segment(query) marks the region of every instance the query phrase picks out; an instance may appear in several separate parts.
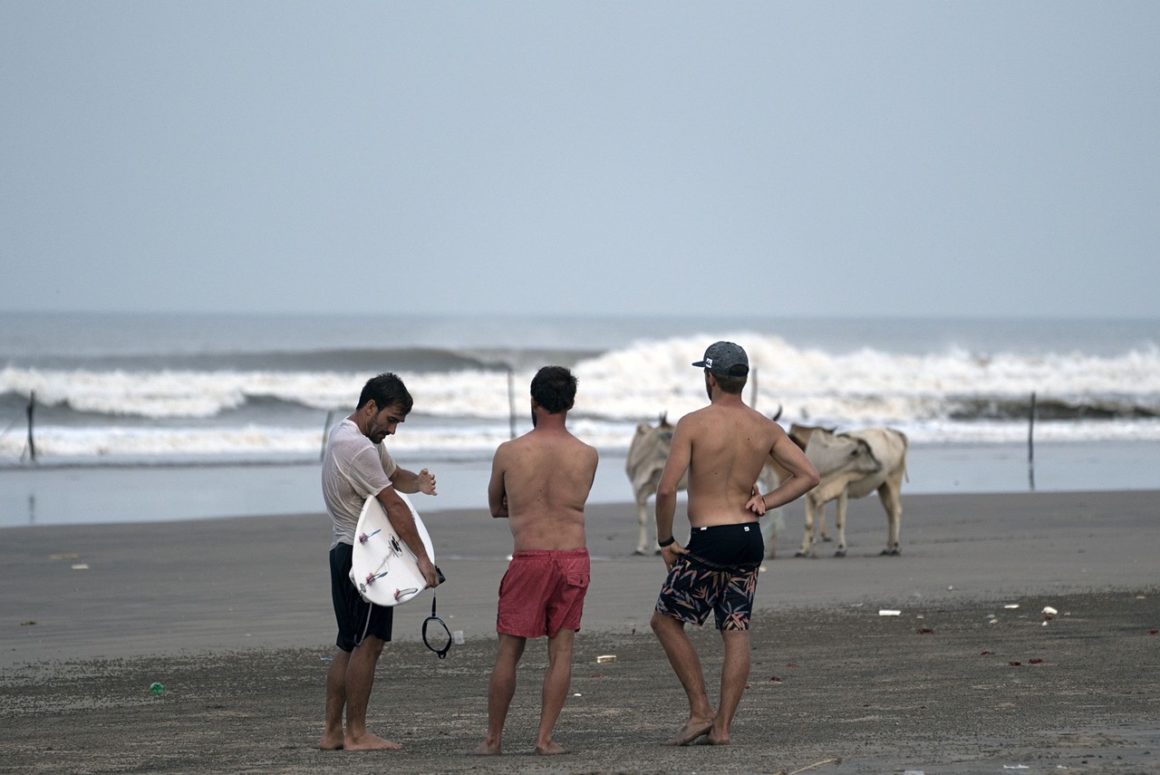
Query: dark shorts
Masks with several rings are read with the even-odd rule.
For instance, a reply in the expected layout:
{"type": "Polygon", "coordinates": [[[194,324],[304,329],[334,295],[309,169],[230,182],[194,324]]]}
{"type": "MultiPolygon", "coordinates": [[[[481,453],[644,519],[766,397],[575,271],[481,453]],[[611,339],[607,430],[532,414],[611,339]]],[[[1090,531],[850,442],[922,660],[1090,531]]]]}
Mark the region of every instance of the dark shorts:
{"type": "Polygon", "coordinates": [[[656,604],[656,611],[684,622],[701,625],[706,621],[710,612],[714,613],[716,626],[720,630],[749,630],[759,566],[764,556],[764,545],[758,522],[745,523],[693,528],[688,546],[688,554],[678,557],[665,580],[656,604]]]}
{"type": "Polygon", "coordinates": [[[330,551],[330,563],[332,599],[338,630],[336,645],[341,651],[350,652],[369,635],[387,641],[391,641],[393,621],[393,608],[373,605],[363,600],[349,578],[351,568],[353,547],[348,544],[340,543],[330,551]]]}
{"type": "Polygon", "coordinates": [[[556,551],[516,551],[500,585],[497,618],[497,632],[525,638],[545,636],[555,637],[562,628],[578,632],[590,576],[590,562],[587,549],[556,551]]]}

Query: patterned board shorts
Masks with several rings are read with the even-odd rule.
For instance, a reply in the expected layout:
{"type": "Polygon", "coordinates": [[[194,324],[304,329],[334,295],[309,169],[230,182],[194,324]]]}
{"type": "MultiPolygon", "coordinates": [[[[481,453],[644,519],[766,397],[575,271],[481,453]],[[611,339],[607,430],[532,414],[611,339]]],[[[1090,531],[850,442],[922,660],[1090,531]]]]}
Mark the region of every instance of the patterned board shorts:
{"type": "Polygon", "coordinates": [[[749,630],[760,560],[764,553],[764,546],[756,523],[694,528],[688,548],[690,553],[678,557],[665,580],[657,600],[656,611],[684,622],[702,626],[712,611],[718,630],[749,630]],[[737,564],[728,564],[730,558],[737,560],[737,564]]]}

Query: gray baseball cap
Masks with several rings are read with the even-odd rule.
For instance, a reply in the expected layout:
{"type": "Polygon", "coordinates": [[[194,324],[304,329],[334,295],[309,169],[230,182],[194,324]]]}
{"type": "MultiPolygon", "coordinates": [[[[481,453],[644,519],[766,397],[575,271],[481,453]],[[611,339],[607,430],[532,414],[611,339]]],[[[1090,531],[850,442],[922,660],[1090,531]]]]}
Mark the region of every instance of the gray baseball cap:
{"type": "Polygon", "coordinates": [[[705,368],[715,375],[722,376],[740,377],[747,376],[749,369],[748,358],[743,348],[733,342],[723,341],[718,341],[708,347],[702,360],[692,364],[692,366],[705,368]]]}

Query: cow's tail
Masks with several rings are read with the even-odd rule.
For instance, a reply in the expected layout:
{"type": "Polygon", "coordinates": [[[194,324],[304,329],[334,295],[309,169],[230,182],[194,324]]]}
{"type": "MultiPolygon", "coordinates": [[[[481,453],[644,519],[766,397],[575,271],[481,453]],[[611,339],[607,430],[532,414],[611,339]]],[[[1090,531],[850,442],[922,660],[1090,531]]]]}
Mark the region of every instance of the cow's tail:
{"type": "Polygon", "coordinates": [[[905,433],[895,430],[902,442],[903,446],[903,472],[905,481],[909,483],[909,478],[906,460],[907,459],[906,454],[908,450],[908,438],[905,433]]]}

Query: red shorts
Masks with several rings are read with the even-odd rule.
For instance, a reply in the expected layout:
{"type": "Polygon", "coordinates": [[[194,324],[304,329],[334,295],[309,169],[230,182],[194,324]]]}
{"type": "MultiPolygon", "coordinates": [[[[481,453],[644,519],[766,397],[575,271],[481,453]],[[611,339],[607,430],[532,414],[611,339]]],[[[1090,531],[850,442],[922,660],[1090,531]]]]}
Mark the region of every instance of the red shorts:
{"type": "Polygon", "coordinates": [[[579,631],[583,607],[590,576],[590,563],[587,549],[581,548],[567,551],[537,550],[516,552],[500,584],[496,631],[518,637],[531,638],[543,636],[554,637],[563,629],[579,631]]]}

